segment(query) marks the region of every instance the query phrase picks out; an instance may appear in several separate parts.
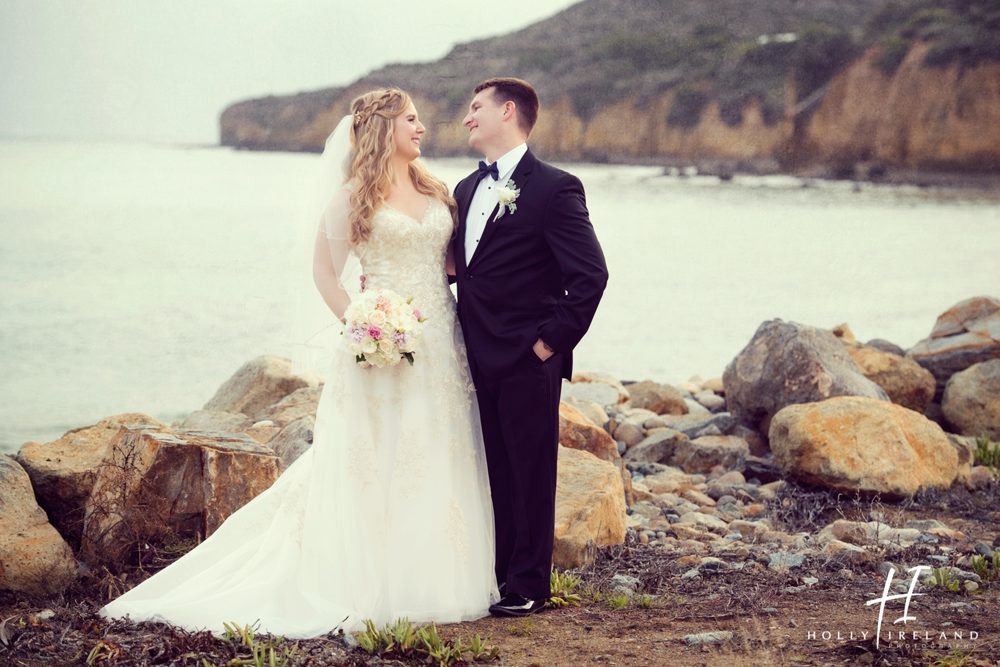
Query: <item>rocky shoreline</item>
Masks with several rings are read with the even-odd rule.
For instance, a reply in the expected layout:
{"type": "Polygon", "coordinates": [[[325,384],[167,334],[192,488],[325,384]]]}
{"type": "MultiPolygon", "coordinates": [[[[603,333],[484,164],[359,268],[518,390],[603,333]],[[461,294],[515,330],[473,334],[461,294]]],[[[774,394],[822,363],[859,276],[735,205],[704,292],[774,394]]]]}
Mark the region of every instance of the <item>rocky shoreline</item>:
{"type": "MultiPolygon", "coordinates": [[[[559,568],[580,572],[604,594],[656,608],[668,577],[670,590],[696,590],[700,583],[747,575],[778,582],[782,595],[821,589],[820,575],[849,580],[864,572],[884,578],[891,569],[898,574],[891,590],[906,592],[908,567],[925,566],[921,586],[969,595],[968,612],[999,618],[1000,534],[998,520],[1000,441],[1000,299],[980,296],[955,305],[937,319],[928,337],[906,352],[886,341],[857,342],[846,325],[829,330],[778,320],[765,321],[720,378],[679,383],[627,382],[597,374],[580,373],[563,386],[554,560],[559,568]],[[957,503],[974,507],[955,525],[933,517],[957,503]],[[638,571],[656,562],[653,580],[638,571]]],[[[87,627],[111,627],[92,613],[104,602],[211,534],[225,518],[269,485],[311,444],[313,417],[322,387],[320,378],[292,375],[286,359],[262,356],[242,366],[200,410],[169,426],[143,414],[118,415],[71,431],[51,443],[26,443],[15,457],[0,456],[0,588],[8,616],[35,619],[14,632],[0,625],[3,651],[30,641],[40,605],[82,595],[91,609],[87,627]]],[[[732,641],[731,630],[691,640],[690,646],[723,646],[732,641]]]]}

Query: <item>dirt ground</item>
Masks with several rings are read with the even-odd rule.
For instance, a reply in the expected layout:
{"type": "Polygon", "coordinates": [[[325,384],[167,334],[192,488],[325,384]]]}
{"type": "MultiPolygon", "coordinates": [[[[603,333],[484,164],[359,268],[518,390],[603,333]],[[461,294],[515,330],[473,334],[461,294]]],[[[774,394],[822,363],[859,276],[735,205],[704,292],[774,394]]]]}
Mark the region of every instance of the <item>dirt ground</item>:
{"type": "MultiPolygon", "coordinates": [[[[629,540],[626,545],[602,549],[593,565],[578,572],[583,580],[581,605],[551,609],[526,619],[487,618],[438,628],[444,638],[469,640],[476,633],[498,648],[499,658],[487,664],[508,666],[665,665],[1000,665],[1000,579],[971,594],[919,587],[908,608],[913,621],[893,624],[903,613],[905,599],[886,601],[879,646],[874,645],[879,605],[866,606],[866,601],[881,597],[886,576],[878,567],[885,555],[876,553],[869,562],[848,564],[810,555],[801,567],[775,573],[758,556],[735,564],[743,569],[702,570],[701,578],[682,579],[691,564],[673,554],[629,540]],[[638,593],[654,596],[617,609],[611,605],[609,581],[617,573],[638,578],[638,593]],[[728,630],[733,636],[709,647],[688,645],[686,635],[728,630]],[[819,580],[808,586],[806,576],[819,580]]],[[[109,596],[108,579],[87,578],[57,599],[34,599],[10,593],[0,594],[0,665],[247,665],[248,652],[207,632],[189,633],[163,625],[105,621],[94,613],[109,596]]],[[[971,552],[976,543],[996,544],[1000,536],[1000,487],[985,492],[934,494],[901,504],[875,503],[893,524],[915,518],[935,518],[968,536],[942,549],[924,545],[890,555],[894,563],[921,564],[928,555],[945,553],[955,560],[971,552]]],[[[794,530],[873,510],[873,501],[846,501],[821,492],[802,492],[771,517],[794,530]]],[[[332,636],[306,640],[285,640],[280,646],[297,648],[288,665],[400,665],[427,664],[374,658],[332,636]]]]}

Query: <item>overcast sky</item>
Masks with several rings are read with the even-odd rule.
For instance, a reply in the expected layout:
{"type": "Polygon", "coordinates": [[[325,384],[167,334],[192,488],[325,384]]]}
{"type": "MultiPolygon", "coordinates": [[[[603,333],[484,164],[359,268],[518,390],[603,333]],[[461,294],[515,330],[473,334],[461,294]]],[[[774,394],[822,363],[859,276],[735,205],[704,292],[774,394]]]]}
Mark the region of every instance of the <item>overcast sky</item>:
{"type": "Polygon", "coordinates": [[[0,0],[0,135],[57,138],[131,138],[173,142],[218,143],[218,113],[231,102],[250,97],[294,92],[344,84],[388,62],[417,62],[438,59],[459,42],[509,32],[546,18],[575,3],[571,0],[505,0],[501,3],[459,2],[452,0],[393,1],[213,0],[0,0]]]}

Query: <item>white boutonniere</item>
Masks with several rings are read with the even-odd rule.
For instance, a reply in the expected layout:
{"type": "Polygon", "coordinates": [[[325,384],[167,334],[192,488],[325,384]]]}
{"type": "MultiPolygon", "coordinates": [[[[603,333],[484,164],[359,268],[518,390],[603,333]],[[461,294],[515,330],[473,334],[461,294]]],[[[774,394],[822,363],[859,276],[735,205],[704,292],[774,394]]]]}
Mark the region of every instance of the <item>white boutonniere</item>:
{"type": "Polygon", "coordinates": [[[508,179],[505,184],[497,188],[498,199],[500,208],[494,220],[499,220],[504,214],[508,212],[513,215],[517,209],[516,201],[520,194],[520,191],[512,179],[508,179]]]}

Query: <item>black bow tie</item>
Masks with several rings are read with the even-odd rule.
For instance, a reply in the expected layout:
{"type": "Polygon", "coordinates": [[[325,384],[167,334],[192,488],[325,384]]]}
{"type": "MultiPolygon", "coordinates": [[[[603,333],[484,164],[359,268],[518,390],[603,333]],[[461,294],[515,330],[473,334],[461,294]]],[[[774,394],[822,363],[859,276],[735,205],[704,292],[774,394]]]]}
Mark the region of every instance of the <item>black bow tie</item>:
{"type": "Polygon", "coordinates": [[[484,161],[479,161],[477,183],[488,175],[490,175],[494,181],[498,180],[499,174],[496,162],[492,162],[488,167],[484,161]]]}

